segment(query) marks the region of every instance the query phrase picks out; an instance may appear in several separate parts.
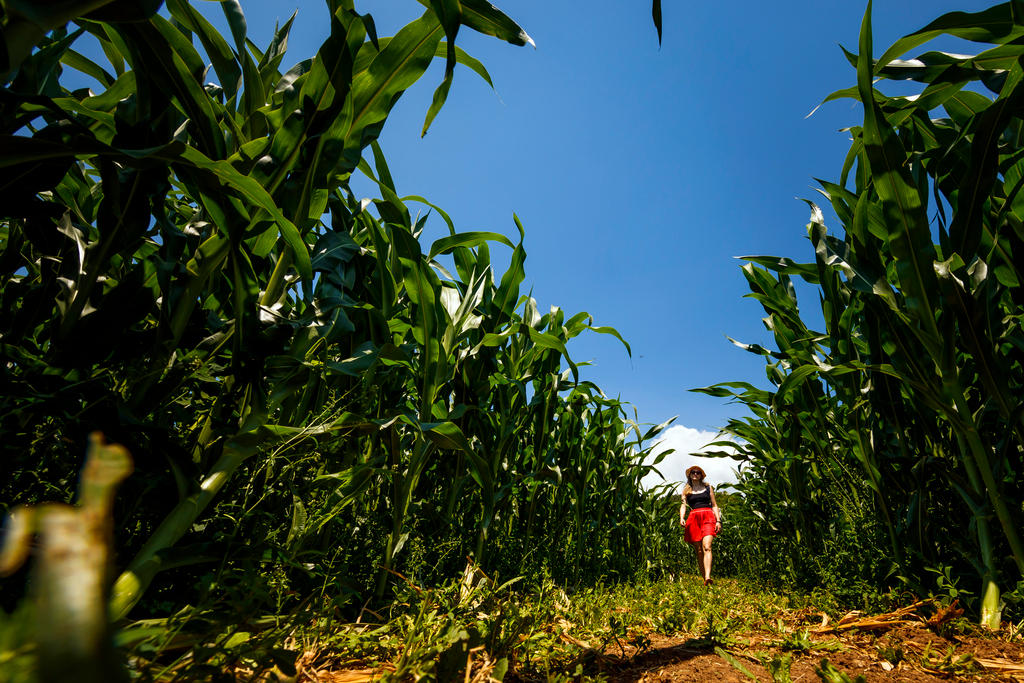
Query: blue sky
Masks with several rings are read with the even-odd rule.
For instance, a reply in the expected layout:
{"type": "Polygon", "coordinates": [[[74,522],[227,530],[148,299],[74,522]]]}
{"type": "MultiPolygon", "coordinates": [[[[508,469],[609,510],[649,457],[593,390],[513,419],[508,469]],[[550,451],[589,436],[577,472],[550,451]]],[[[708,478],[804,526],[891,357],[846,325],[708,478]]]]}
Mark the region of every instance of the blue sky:
{"type": "MultiPolygon", "coordinates": [[[[400,194],[421,195],[448,211],[460,230],[493,230],[516,236],[513,211],[526,227],[526,282],[543,310],[555,304],[568,312],[589,311],[597,325],[614,325],[632,345],[632,359],[612,336],[579,336],[569,348],[576,361],[591,361],[582,375],[637,407],[641,422],[659,423],[677,414],[685,450],[743,409],[688,390],[722,381],[743,380],[765,385],[762,360],[729,344],[726,335],[747,342],[770,343],[757,303],[749,299],[737,255],[772,254],[810,261],[813,254],[804,234],[809,210],[799,197],[815,198],[813,178],[837,179],[849,138],[838,129],[861,122],[859,110],[849,101],[834,102],[806,117],[825,96],[856,81],[837,44],[856,51],[862,3],[811,1],[703,3],[664,0],[664,41],[659,49],[648,1],[494,0],[533,36],[538,48],[516,47],[464,30],[458,43],[487,66],[497,91],[460,66],[448,101],[425,138],[419,138],[423,118],[443,69],[441,60],[400,100],[380,138],[400,194]]],[[[285,66],[314,54],[328,27],[324,2],[244,0],[250,34],[259,45],[267,44],[274,24],[299,9],[285,66]]],[[[874,10],[876,55],[895,40],[951,10],[977,11],[991,4],[974,0],[919,2],[877,1],[874,10]]],[[[374,13],[380,35],[389,35],[423,11],[414,0],[356,0],[357,10],[374,13]]],[[[802,307],[810,320],[819,317],[814,290],[804,289],[802,307]]],[[[209,16],[219,15],[215,3],[195,3],[209,16]]]]}
{"type": "MultiPolygon", "coordinates": [[[[527,281],[540,305],[592,313],[598,325],[614,325],[633,346],[632,360],[614,338],[599,335],[579,336],[569,348],[576,359],[594,362],[583,373],[606,391],[636,405],[641,421],[656,423],[678,414],[677,424],[710,432],[743,409],[687,390],[721,381],[740,379],[764,384],[763,361],[729,344],[726,335],[748,342],[769,342],[757,303],[742,296],[748,291],[736,255],[771,253],[810,261],[814,255],[804,234],[809,210],[797,197],[815,198],[813,178],[837,179],[849,141],[840,128],[861,122],[852,101],[832,103],[805,117],[827,94],[855,83],[855,76],[837,44],[856,51],[863,4],[806,1],[710,3],[664,1],[664,41],[659,49],[647,2],[495,1],[534,37],[538,48],[518,48],[465,31],[460,45],[484,62],[493,77],[497,95],[473,73],[460,68],[448,103],[425,138],[418,136],[433,88],[441,78],[441,61],[397,106],[381,139],[400,193],[423,195],[449,212],[460,229],[487,229],[516,234],[511,215],[516,212],[526,226],[527,281]]],[[[876,52],[947,11],[983,9],[989,2],[881,2],[874,9],[876,52]]],[[[383,35],[418,15],[417,2],[357,2],[357,8],[375,13],[383,35]]],[[[317,3],[303,3],[299,20],[321,13],[317,3]]],[[[807,289],[802,308],[815,314],[818,299],[807,289]]],[[[302,50],[303,22],[291,49],[302,50]]]]}
{"type": "MultiPolygon", "coordinates": [[[[516,47],[464,30],[459,45],[486,64],[497,91],[460,66],[447,104],[424,139],[420,137],[423,118],[443,69],[440,61],[400,100],[380,138],[400,194],[420,194],[447,211],[461,230],[495,230],[515,237],[514,212],[526,227],[526,282],[543,310],[555,304],[571,314],[587,310],[599,325],[614,325],[632,345],[632,359],[614,337],[583,334],[569,346],[576,361],[591,361],[583,376],[635,406],[642,422],[657,423],[679,415],[668,444],[680,450],[663,467],[669,480],[692,460],[681,454],[698,448],[729,417],[743,414],[742,408],[688,389],[737,379],[765,385],[764,362],[730,344],[725,335],[747,342],[770,343],[759,306],[749,298],[737,255],[772,254],[810,261],[814,255],[804,233],[809,211],[800,198],[816,197],[814,178],[837,179],[849,141],[840,128],[860,123],[860,113],[850,100],[831,103],[806,117],[827,94],[856,82],[838,44],[855,51],[864,4],[811,1],[703,3],[664,0],[664,39],[659,49],[647,1],[493,0],[532,35],[538,47],[516,47]]],[[[299,8],[287,63],[309,56],[322,39],[327,24],[321,2],[287,2],[245,1],[251,34],[269,37],[270,26],[299,8]]],[[[874,5],[875,53],[949,10],[977,11],[991,4],[974,0],[919,2],[878,1],[874,5]]],[[[411,0],[357,1],[357,10],[373,12],[381,35],[390,35],[420,14],[422,7],[411,0]]],[[[810,320],[819,317],[816,294],[806,287],[802,307],[810,320]]],[[[710,477],[728,478],[723,462],[710,477]]]]}

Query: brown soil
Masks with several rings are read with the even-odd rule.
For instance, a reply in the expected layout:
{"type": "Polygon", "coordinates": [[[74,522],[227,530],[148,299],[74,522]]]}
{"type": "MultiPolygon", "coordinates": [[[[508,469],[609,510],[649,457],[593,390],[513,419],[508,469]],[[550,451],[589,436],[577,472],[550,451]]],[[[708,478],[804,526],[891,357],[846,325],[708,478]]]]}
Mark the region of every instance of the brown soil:
{"type": "Polygon", "coordinates": [[[913,682],[962,680],[1024,682],[1024,640],[1007,641],[998,636],[943,636],[922,623],[878,633],[879,629],[845,629],[823,641],[812,631],[812,640],[824,649],[801,651],[782,651],[776,638],[764,633],[749,633],[733,638],[724,649],[733,662],[705,643],[695,648],[692,640],[652,635],[650,648],[639,652],[629,648],[602,656],[594,667],[612,683],[746,682],[751,680],[772,681],[772,675],[763,663],[775,657],[791,657],[789,676],[793,682],[841,681],[841,678],[826,678],[818,674],[823,659],[852,680],[861,675],[866,682],[893,681],[913,682]],[[738,668],[737,663],[749,672],[749,676],[738,668]]]}

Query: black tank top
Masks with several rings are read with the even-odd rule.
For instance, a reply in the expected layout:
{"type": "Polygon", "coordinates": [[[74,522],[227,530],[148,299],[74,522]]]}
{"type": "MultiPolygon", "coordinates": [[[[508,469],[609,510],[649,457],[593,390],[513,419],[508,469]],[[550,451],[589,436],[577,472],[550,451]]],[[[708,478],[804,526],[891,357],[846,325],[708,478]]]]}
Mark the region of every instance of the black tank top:
{"type": "Polygon", "coordinates": [[[707,485],[703,492],[697,493],[690,493],[686,495],[686,501],[691,509],[711,508],[711,488],[707,485]]]}

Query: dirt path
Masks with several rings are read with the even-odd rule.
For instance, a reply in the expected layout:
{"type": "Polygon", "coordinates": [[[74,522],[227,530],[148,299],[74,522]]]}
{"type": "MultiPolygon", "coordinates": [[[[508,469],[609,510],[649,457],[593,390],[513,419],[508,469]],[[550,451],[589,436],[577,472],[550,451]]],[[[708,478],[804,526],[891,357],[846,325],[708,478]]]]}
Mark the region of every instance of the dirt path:
{"type": "Polygon", "coordinates": [[[963,680],[1024,682],[1024,640],[951,634],[924,622],[906,623],[908,619],[895,620],[892,628],[885,628],[880,621],[867,619],[858,627],[854,618],[830,628],[826,626],[807,631],[809,648],[798,648],[799,642],[780,643],[776,635],[761,633],[742,634],[719,646],[685,639],[653,636],[649,647],[638,650],[626,647],[612,655],[606,655],[593,665],[613,683],[646,683],[772,681],[856,681],[859,675],[868,683],[879,681],[903,681],[907,682],[963,680]]]}

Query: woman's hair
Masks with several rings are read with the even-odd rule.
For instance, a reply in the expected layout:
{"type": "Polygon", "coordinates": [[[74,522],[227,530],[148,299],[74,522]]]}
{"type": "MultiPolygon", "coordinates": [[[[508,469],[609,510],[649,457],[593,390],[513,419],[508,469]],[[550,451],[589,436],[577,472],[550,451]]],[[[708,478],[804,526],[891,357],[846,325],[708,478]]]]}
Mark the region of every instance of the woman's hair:
{"type": "Polygon", "coordinates": [[[706,474],[700,466],[694,465],[686,470],[685,474],[686,478],[686,482],[683,488],[682,495],[685,496],[692,492],[692,489],[690,481],[691,475],[694,471],[699,472],[702,484],[706,478],[706,474]]]}

